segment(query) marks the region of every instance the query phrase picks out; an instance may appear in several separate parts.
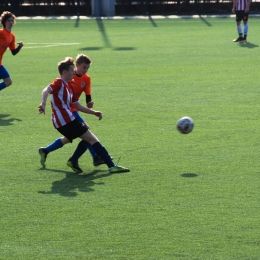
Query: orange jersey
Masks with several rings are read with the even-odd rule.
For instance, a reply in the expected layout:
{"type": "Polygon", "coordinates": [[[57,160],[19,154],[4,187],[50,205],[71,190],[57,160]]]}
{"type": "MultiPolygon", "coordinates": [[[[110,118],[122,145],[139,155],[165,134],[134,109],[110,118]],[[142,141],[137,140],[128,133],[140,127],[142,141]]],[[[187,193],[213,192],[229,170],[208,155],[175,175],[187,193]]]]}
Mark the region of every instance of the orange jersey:
{"type": "MultiPolygon", "coordinates": [[[[85,91],[85,95],[91,95],[91,78],[87,74],[81,75],[83,76],[78,76],[75,74],[74,73],[73,79],[74,83],[72,86],[74,95],[75,95],[77,99],[79,99],[83,91],[84,93],[85,91]]],[[[73,111],[77,111],[77,110],[73,104],[71,106],[71,110],[73,111]]]]}
{"type": "Polygon", "coordinates": [[[0,65],[2,65],[2,59],[4,54],[8,47],[10,50],[14,50],[16,48],[15,41],[15,35],[12,33],[8,31],[5,28],[0,30],[0,65]]]}

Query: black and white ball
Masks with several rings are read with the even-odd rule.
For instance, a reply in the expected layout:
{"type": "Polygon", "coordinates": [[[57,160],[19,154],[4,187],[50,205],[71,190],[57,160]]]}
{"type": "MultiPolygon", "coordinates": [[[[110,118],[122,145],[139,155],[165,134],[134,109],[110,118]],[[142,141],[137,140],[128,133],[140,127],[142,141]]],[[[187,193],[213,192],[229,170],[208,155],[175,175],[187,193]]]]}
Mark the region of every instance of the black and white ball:
{"type": "Polygon", "coordinates": [[[193,130],[194,126],[194,123],[193,119],[187,116],[180,118],[177,123],[177,129],[180,133],[184,134],[188,134],[189,133],[193,130]]]}

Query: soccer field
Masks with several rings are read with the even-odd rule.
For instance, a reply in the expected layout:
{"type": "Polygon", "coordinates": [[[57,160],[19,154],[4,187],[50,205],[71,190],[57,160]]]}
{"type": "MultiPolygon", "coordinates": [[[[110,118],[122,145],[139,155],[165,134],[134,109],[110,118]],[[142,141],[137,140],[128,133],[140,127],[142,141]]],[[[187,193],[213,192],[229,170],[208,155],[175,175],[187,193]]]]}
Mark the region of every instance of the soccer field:
{"type": "MultiPolygon", "coordinates": [[[[23,41],[24,47],[18,55],[12,56],[8,50],[2,60],[13,80],[12,86],[0,92],[0,161],[0,189],[1,199],[0,222],[0,260],[128,259],[138,259],[237,260],[260,259],[260,212],[259,127],[259,52],[259,18],[249,18],[248,43],[232,43],[237,36],[235,18],[200,18],[195,19],[96,20],[18,20],[13,29],[17,41],[23,41]],[[94,167],[89,152],[83,155],[79,162],[85,173],[77,175],[65,164],[78,144],[79,139],[48,155],[46,169],[42,169],[39,161],[38,148],[49,144],[61,136],[51,124],[50,96],[46,108],[46,115],[39,115],[37,108],[41,101],[41,91],[58,76],[57,64],[67,56],[76,57],[80,52],[89,55],[93,62],[88,73],[92,79],[92,95],[95,109],[103,112],[103,118],[100,122],[95,116],[81,114],[117,163],[130,168],[130,173],[109,175],[106,166],[94,167]],[[195,125],[193,132],[187,135],[180,134],[176,129],[177,120],[185,115],[194,119],[195,125]]],[[[85,97],[81,96],[81,104],[85,105],[85,97]]]]}

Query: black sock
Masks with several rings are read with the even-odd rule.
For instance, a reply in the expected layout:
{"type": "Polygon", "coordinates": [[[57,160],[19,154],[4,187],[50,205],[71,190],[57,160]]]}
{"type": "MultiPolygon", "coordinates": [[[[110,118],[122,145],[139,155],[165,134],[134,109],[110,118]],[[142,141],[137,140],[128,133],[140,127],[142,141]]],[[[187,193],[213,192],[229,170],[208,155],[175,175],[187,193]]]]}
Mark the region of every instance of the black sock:
{"type": "Polygon", "coordinates": [[[106,149],[98,142],[97,142],[91,146],[93,147],[95,151],[102,160],[107,164],[108,168],[114,167],[115,165],[111,159],[111,157],[108,153],[106,149]]]}

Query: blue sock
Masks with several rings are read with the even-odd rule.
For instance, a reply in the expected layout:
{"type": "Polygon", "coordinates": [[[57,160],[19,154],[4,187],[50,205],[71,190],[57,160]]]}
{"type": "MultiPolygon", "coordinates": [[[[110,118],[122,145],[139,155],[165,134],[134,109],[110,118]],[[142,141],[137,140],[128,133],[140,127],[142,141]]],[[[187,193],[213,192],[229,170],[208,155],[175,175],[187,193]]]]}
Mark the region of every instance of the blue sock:
{"type": "Polygon", "coordinates": [[[106,149],[98,142],[96,142],[96,143],[92,145],[92,146],[99,157],[106,163],[109,168],[114,167],[115,165],[111,159],[111,157],[108,153],[106,149]]]}
{"type": "Polygon", "coordinates": [[[6,86],[5,82],[1,82],[0,85],[0,90],[4,90],[2,89],[6,88],[6,86]]]}
{"type": "Polygon", "coordinates": [[[62,144],[61,138],[56,139],[52,144],[51,144],[44,149],[48,152],[48,153],[56,150],[63,147],[63,142],[62,144]]]}
{"type": "Polygon", "coordinates": [[[88,148],[90,153],[93,158],[93,159],[97,157],[98,157],[98,156],[93,147],[89,144],[88,143],[88,148]]]}
{"type": "Polygon", "coordinates": [[[244,35],[246,35],[247,37],[248,32],[248,28],[249,28],[248,24],[245,24],[244,27],[244,35]]]}
{"type": "Polygon", "coordinates": [[[90,145],[89,143],[83,140],[81,140],[78,145],[72,156],[69,160],[74,162],[78,162],[78,159],[83,155],[90,145]]]}

